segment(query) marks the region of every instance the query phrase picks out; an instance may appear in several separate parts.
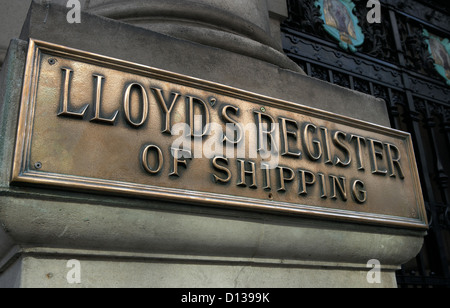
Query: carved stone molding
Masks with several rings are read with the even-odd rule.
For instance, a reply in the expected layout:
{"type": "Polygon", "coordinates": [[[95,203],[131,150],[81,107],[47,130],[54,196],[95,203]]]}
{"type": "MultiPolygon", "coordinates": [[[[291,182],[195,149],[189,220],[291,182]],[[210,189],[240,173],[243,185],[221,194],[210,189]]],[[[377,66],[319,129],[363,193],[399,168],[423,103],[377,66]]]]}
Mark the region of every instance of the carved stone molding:
{"type": "Polygon", "coordinates": [[[226,3],[222,1],[212,0],[169,0],[163,1],[155,0],[141,1],[132,0],[128,1],[91,1],[87,12],[124,22],[181,39],[191,41],[205,45],[219,48],[265,61],[281,67],[300,72],[300,68],[283,54],[278,40],[273,39],[270,23],[269,12],[266,2],[252,0],[244,2],[234,2],[226,3]]]}
{"type": "Polygon", "coordinates": [[[318,61],[322,64],[333,67],[337,69],[350,68],[350,71],[356,75],[360,75],[364,73],[365,78],[366,77],[382,83],[388,83],[395,87],[400,87],[402,83],[401,74],[396,70],[376,63],[341,51],[337,49],[313,42],[297,35],[293,33],[284,32],[285,47],[290,46],[287,51],[288,55],[298,56],[313,60],[318,61]]]}

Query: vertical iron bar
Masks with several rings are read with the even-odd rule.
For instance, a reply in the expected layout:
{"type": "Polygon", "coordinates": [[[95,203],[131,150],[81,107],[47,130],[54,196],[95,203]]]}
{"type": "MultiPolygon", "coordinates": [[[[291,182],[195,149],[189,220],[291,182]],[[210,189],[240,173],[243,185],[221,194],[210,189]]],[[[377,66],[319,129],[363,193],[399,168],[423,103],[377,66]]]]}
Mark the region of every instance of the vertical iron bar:
{"type": "Polygon", "coordinates": [[[389,115],[391,116],[391,125],[392,125],[394,129],[400,129],[400,125],[399,120],[400,122],[398,108],[395,103],[394,100],[394,96],[391,88],[388,88],[388,95],[389,101],[387,102],[388,106],[389,115]]]}
{"type": "Polygon", "coordinates": [[[444,169],[440,155],[439,150],[437,147],[438,142],[435,130],[436,123],[430,110],[430,106],[429,102],[425,101],[425,124],[427,129],[428,135],[431,141],[432,147],[432,152],[434,157],[435,167],[437,172],[436,176],[440,191],[443,199],[443,203],[448,204],[449,202],[447,188],[448,181],[448,177],[444,169]]]}

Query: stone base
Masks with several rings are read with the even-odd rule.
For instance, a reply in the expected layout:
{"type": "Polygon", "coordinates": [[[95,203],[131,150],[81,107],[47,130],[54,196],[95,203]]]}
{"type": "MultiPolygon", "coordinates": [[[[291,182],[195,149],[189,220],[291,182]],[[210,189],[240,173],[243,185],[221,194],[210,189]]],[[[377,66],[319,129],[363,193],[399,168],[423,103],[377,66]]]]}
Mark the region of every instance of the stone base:
{"type": "Polygon", "coordinates": [[[109,287],[137,286],[146,287],[371,287],[395,287],[395,271],[421,249],[423,234],[411,231],[350,224],[260,213],[124,199],[120,198],[78,195],[54,192],[49,194],[39,190],[17,189],[15,193],[4,193],[0,199],[0,218],[4,226],[0,234],[2,246],[0,269],[0,286],[109,287]],[[81,284],[70,285],[66,278],[70,270],[66,264],[71,258],[81,262],[81,284]],[[367,261],[377,259],[381,264],[381,284],[369,284],[366,278],[371,268],[367,268],[367,261]]]}
{"type": "Polygon", "coordinates": [[[287,262],[273,263],[273,260],[257,260],[233,258],[226,258],[137,254],[100,251],[64,250],[38,248],[32,248],[21,251],[20,256],[0,277],[0,287],[49,288],[192,288],[333,288],[337,287],[356,288],[396,288],[395,268],[385,269],[381,272],[380,284],[369,284],[366,279],[369,269],[362,265],[316,263],[318,262],[287,262]],[[78,260],[80,265],[80,271],[78,276],[74,272],[75,267],[67,262],[73,259],[78,260]],[[72,280],[79,277],[79,281],[72,280]]]}

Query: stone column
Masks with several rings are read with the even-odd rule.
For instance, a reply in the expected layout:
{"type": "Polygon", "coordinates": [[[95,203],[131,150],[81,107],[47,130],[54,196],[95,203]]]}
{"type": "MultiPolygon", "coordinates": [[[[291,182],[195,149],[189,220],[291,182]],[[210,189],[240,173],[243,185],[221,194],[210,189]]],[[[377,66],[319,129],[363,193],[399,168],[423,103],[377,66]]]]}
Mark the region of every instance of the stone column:
{"type": "Polygon", "coordinates": [[[0,50],[0,70],[4,59],[11,39],[19,36],[21,28],[25,20],[29,5],[26,1],[22,1],[0,0],[1,13],[0,50]]]}
{"type": "Polygon", "coordinates": [[[300,68],[286,57],[282,51],[279,29],[280,19],[287,17],[287,8],[284,0],[249,0],[245,1],[237,0],[226,1],[218,0],[169,0],[161,1],[157,0],[137,1],[92,0],[85,8],[88,12],[98,15],[114,19],[177,38],[192,41],[205,45],[218,48],[262,60],[281,67],[301,72],[300,68]]]}

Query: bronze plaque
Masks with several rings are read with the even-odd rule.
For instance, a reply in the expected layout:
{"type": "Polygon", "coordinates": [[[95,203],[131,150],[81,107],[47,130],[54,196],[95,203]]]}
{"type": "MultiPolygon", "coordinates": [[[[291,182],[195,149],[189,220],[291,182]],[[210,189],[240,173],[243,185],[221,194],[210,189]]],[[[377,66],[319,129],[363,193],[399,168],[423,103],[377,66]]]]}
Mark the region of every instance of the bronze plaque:
{"type": "Polygon", "coordinates": [[[313,217],[419,229],[428,227],[410,134],[303,106],[298,103],[309,101],[307,97],[299,97],[299,102],[287,102],[234,88],[149,67],[30,39],[18,128],[12,183],[22,183],[80,191],[86,191],[203,205],[233,207],[289,213],[313,217]]]}

